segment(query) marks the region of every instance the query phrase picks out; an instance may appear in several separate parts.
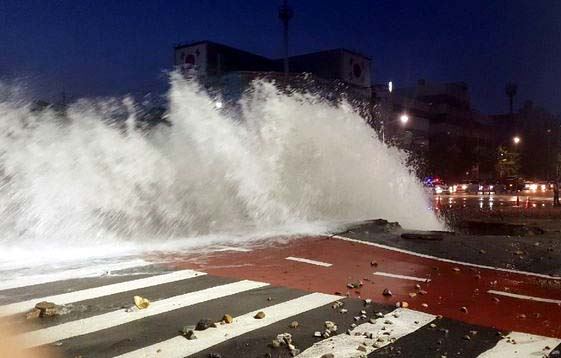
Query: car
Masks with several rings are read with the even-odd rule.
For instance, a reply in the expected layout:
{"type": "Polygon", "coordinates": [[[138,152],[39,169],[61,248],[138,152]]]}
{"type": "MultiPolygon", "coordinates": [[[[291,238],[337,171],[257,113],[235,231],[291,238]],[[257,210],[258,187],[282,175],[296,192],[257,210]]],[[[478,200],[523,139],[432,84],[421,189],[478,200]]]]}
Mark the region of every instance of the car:
{"type": "Polygon", "coordinates": [[[453,185],[454,189],[453,190],[454,193],[461,193],[472,194],[477,193],[477,192],[479,188],[479,182],[477,181],[471,180],[468,180],[461,182],[458,184],[453,185]]]}
{"type": "Polygon", "coordinates": [[[480,193],[485,195],[486,194],[490,195],[495,193],[495,184],[489,183],[483,183],[478,186],[478,193],[480,193]]]}
{"type": "Polygon", "coordinates": [[[423,181],[424,186],[434,194],[447,194],[451,193],[451,187],[450,187],[443,181],[439,178],[435,178],[429,177],[423,181]]]}

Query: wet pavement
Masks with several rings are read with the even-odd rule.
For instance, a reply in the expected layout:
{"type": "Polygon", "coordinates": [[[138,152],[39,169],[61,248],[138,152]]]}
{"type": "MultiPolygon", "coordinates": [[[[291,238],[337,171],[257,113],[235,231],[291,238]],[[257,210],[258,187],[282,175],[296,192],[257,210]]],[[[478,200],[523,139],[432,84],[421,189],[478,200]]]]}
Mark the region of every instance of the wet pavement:
{"type": "Polygon", "coordinates": [[[0,291],[0,315],[4,321],[1,326],[15,328],[23,345],[33,350],[46,347],[54,354],[71,357],[210,357],[290,357],[301,351],[303,357],[318,357],[332,352],[337,357],[384,357],[413,354],[420,357],[460,356],[465,357],[540,357],[555,356],[561,342],[561,253],[557,232],[552,231],[530,236],[476,235],[408,232],[381,220],[354,224],[336,235],[296,238],[272,238],[245,247],[211,246],[203,253],[160,253],[143,257],[142,270],[131,268],[116,276],[107,275],[79,280],[75,278],[44,284],[30,282],[0,291]],[[59,317],[28,322],[22,315],[41,299],[64,303],[69,312],[59,317]],[[202,317],[218,323],[226,312],[234,316],[234,322],[196,332],[197,340],[188,340],[178,332],[186,327],[191,330],[202,317]],[[274,349],[270,344],[280,333],[290,333],[294,340],[294,350],[286,344],[274,349]],[[134,294],[148,298],[153,303],[145,310],[131,309],[134,294]],[[325,321],[334,321],[339,329],[325,336],[325,321]],[[254,318],[258,311],[264,312],[264,319],[254,318]],[[296,320],[298,328],[290,328],[296,320]]]}

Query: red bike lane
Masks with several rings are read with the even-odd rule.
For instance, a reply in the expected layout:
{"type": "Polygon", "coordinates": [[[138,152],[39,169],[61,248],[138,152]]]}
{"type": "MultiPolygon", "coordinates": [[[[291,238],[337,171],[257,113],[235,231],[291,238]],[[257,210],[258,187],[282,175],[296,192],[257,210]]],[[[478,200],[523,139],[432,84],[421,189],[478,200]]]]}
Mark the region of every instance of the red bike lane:
{"type": "Polygon", "coordinates": [[[311,291],[373,300],[379,303],[394,305],[399,302],[407,302],[409,308],[474,324],[495,328],[501,331],[515,331],[552,337],[561,338],[561,279],[542,275],[488,268],[447,260],[441,260],[401,250],[377,246],[364,242],[331,237],[309,237],[298,239],[268,242],[251,248],[251,251],[223,248],[219,251],[171,257],[166,257],[174,268],[188,268],[200,270],[214,275],[267,282],[273,285],[311,291]],[[391,291],[391,296],[382,294],[386,289],[391,291]]]}

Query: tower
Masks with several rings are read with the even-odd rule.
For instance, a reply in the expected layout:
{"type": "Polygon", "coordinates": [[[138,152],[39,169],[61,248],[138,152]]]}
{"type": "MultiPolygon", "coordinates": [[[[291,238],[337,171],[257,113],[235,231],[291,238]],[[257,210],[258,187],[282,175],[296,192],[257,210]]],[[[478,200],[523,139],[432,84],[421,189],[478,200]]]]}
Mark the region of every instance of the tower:
{"type": "Polygon", "coordinates": [[[282,5],[279,8],[278,15],[283,25],[284,54],[284,71],[285,77],[288,76],[289,70],[289,64],[288,59],[289,55],[288,44],[288,25],[289,21],[294,15],[292,8],[288,6],[287,0],[284,0],[282,5]]]}
{"type": "Polygon", "coordinates": [[[514,114],[513,113],[513,105],[514,97],[516,96],[517,92],[517,84],[511,82],[506,84],[505,91],[506,95],[509,97],[510,111],[510,115],[514,114]]]}

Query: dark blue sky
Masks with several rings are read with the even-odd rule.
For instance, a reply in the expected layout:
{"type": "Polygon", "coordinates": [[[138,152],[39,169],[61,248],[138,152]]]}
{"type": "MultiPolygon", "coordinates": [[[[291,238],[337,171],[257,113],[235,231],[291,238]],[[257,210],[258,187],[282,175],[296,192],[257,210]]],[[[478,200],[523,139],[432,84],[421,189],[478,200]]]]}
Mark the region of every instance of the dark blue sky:
{"type": "MultiPolygon", "coordinates": [[[[469,84],[475,107],[488,114],[508,109],[503,85],[511,79],[519,84],[518,104],[529,98],[557,114],[561,112],[561,0],[543,0],[440,0],[377,0],[291,0],[296,14],[291,24],[291,53],[300,53],[344,46],[372,57],[375,83],[392,79],[397,86],[414,84],[419,77],[434,81],[465,81],[469,84]]],[[[0,0],[0,78],[22,79],[36,92],[48,97],[61,92],[63,87],[72,97],[138,93],[163,90],[163,70],[170,67],[172,60],[172,48],[175,43],[209,39],[272,57],[282,56],[281,29],[276,12],[281,0],[185,0],[181,1],[101,0],[0,0]]]]}

